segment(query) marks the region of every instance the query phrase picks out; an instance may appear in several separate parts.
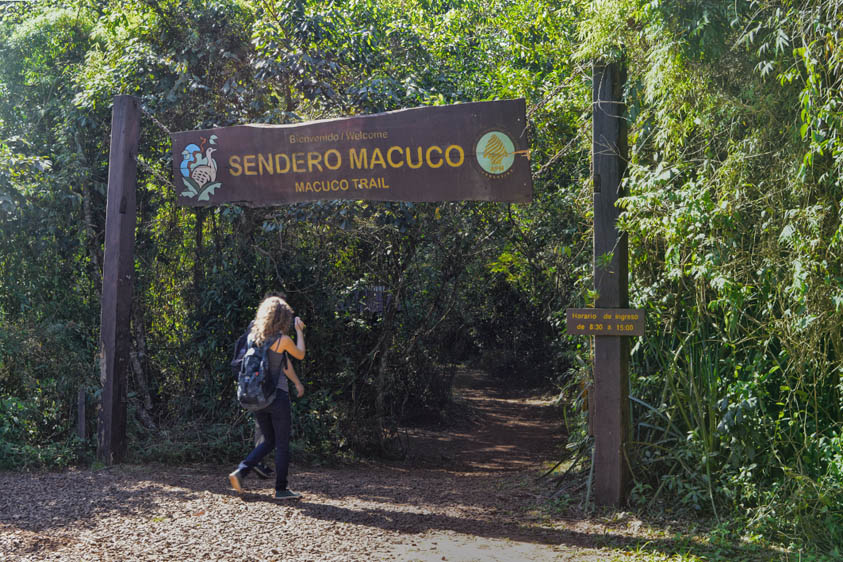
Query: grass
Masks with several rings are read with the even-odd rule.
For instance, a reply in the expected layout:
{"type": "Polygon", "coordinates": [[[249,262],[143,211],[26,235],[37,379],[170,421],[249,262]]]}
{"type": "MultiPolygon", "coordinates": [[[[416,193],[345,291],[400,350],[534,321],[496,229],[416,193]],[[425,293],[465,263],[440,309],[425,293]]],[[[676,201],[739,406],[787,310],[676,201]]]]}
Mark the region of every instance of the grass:
{"type": "MultiPolygon", "coordinates": [[[[561,475],[568,467],[561,467],[545,478],[537,479],[544,471],[537,472],[534,478],[522,479],[514,484],[537,499],[522,508],[522,517],[532,525],[552,529],[571,536],[571,541],[587,548],[599,549],[601,560],[647,562],[760,562],[764,561],[805,562],[822,562],[840,559],[819,553],[801,552],[764,541],[759,536],[744,536],[739,521],[721,517],[721,523],[689,512],[669,513],[662,509],[619,510],[586,504],[586,487],[587,471],[571,472],[560,482],[553,481],[553,474],[561,475]]],[[[582,560],[592,560],[591,555],[584,554],[582,560]]]]}

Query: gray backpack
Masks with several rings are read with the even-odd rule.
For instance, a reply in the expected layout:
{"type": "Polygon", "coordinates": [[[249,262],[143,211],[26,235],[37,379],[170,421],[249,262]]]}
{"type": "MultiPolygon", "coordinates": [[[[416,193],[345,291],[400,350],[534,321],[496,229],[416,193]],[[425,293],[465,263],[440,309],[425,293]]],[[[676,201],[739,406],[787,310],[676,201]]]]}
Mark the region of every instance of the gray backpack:
{"type": "Polygon", "coordinates": [[[256,345],[249,337],[245,353],[240,361],[239,372],[237,378],[237,399],[241,406],[252,412],[266,408],[275,398],[277,383],[270,374],[268,351],[275,340],[271,340],[260,346],[256,345]]]}

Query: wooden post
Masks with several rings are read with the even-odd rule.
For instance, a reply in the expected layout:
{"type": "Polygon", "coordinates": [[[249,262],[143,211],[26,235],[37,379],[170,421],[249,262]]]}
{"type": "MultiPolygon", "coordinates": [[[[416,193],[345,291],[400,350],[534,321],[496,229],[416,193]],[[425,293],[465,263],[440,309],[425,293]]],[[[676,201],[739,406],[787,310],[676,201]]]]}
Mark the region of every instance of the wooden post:
{"type": "MultiPolygon", "coordinates": [[[[626,165],[627,149],[627,135],[622,94],[624,78],[621,64],[595,64],[593,68],[593,133],[592,176],[594,188],[594,286],[597,294],[595,308],[628,308],[628,266],[627,239],[625,234],[619,235],[616,224],[619,212],[616,206],[626,165]]],[[[595,500],[598,505],[619,506],[625,502],[629,478],[626,450],[629,432],[628,373],[629,340],[628,336],[594,335],[594,378],[592,428],[595,441],[594,468],[594,482],[595,500]]]]}
{"type": "Polygon", "coordinates": [[[98,422],[98,458],[107,465],[119,462],[124,458],[126,450],[127,373],[129,366],[131,306],[132,298],[134,257],[134,232],[136,224],[136,178],[140,120],[139,100],[131,96],[116,96],[114,100],[109,161],[103,282],[101,309],[101,367],[102,399],[98,422]]]}

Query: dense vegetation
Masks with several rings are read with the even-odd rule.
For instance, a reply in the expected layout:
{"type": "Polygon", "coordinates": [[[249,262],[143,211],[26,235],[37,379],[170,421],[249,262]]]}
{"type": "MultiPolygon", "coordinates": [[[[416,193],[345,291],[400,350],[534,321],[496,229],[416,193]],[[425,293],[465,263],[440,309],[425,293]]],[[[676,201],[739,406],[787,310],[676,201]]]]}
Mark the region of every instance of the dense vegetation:
{"type": "Polygon", "coordinates": [[[77,0],[62,4],[39,2],[0,5],[0,466],[60,466],[89,459],[93,447],[74,438],[76,391],[84,387],[93,406],[99,385],[97,350],[110,102],[116,93],[137,95],[146,112],[140,146],[130,430],[134,459],[221,460],[236,457],[248,443],[249,422],[235,405],[227,364],[230,348],[266,291],[283,291],[308,324],[307,397],[294,405],[300,453],[321,456],[401,452],[397,425],[438,415],[449,398],[451,364],[473,360],[516,384],[555,383],[570,402],[588,382],[589,347],[563,333],[564,308],[591,303],[589,152],[590,66],[593,59],[626,61],[630,152],[622,226],[629,236],[632,304],[648,310],[648,333],[632,349],[634,503],[667,504],[741,521],[749,534],[831,550],[843,542],[843,447],[840,376],[843,371],[843,185],[843,49],[840,45],[843,4],[838,0],[780,1],[628,0],[555,2],[532,0],[142,1],[111,3],[77,0]],[[285,123],[416,106],[513,97],[528,99],[535,195],[531,206],[469,203],[423,204],[333,202],[266,209],[227,207],[191,211],[175,206],[167,132],[251,122],[285,123]],[[359,310],[360,292],[381,285],[394,297],[381,316],[359,310]]]}

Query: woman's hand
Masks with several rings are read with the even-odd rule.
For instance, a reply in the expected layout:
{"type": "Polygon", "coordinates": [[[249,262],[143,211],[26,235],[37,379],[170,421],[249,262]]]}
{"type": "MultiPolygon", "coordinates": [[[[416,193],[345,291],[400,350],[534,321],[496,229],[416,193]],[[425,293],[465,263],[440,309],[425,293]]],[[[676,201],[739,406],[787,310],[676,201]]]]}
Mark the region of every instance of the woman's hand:
{"type": "Polygon", "coordinates": [[[285,335],[281,337],[281,349],[275,351],[286,351],[293,359],[302,360],[305,356],[305,337],[303,332],[305,325],[300,317],[294,317],[293,324],[296,331],[294,343],[292,336],[285,335]]]}
{"type": "Polygon", "coordinates": [[[302,397],[304,393],[304,388],[300,381],[295,381],[295,385],[296,389],[297,397],[300,398],[302,397]]]}

